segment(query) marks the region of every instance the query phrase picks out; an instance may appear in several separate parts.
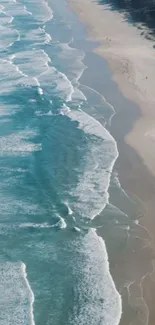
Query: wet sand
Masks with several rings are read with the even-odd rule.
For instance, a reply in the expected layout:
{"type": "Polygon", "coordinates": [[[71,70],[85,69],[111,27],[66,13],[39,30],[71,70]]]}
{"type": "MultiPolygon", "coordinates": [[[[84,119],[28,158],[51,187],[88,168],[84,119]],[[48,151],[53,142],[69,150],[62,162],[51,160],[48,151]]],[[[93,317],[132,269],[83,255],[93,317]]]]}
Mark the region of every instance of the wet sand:
{"type": "Polygon", "coordinates": [[[140,29],[138,29],[127,22],[122,14],[110,11],[107,6],[99,6],[96,2],[89,0],[81,1],[83,0],[70,0],[72,8],[77,11],[81,20],[86,24],[91,40],[100,42],[101,45],[96,48],[96,52],[107,60],[113,74],[113,80],[116,81],[124,96],[136,103],[141,109],[141,117],[136,122],[133,128],[126,137],[126,142],[137,151],[150,171],[155,175],[155,171],[154,167],[155,163],[155,149],[149,150],[155,140],[155,130],[154,126],[155,114],[154,106],[155,102],[155,94],[154,90],[155,78],[155,51],[153,47],[154,43],[143,36],[140,29]]]}
{"type": "MultiPolygon", "coordinates": [[[[114,186],[111,183],[110,192],[110,202],[128,214],[128,219],[124,228],[124,221],[118,219],[118,224],[115,223],[115,219],[108,221],[107,225],[97,232],[103,236],[106,243],[109,257],[111,272],[118,290],[122,294],[123,310],[121,325],[141,325],[145,324],[154,325],[155,321],[154,299],[155,297],[155,244],[155,177],[154,179],[155,169],[154,138],[155,134],[154,127],[155,123],[154,100],[155,93],[153,88],[155,84],[155,52],[150,41],[143,39],[140,34],[139,30],[125,22],[123,17],[119,14],[104,10],[103,6],[99,6],[90,0],[85,0],[84,3],[80,0],[70,0],[71,6],[79,15],[82,21],[87,25],[89,34],[91,40],[101,42],[101,45],[94,51],[108,61],[109,66],[102,60],[93,53],[87,53],[86,61],[88,66],[90,65],[94,77],[92,82],[89,77],[89,69],[86,70],[82,78],[90,86],[103,93],[109,103],[115,107],[116,113],[112,120],[110,131],[118,143],[119,157],[114,168],[118,173],[120,182],[129,197],[127,200],[123,193],[117,198],[114,186]],[[109,45],[112,41],[112,34],[115,29],[115,36],[114,46],[109,45]],[[113,76],[111,81],[108,71],[110,65],[113,76]],[[109,22],[112,18],[114,28],[109,27],[109,22]],[[136,202],[136,208],[131,207],[133,202],[136,202]],[[111,243],[116,243],[116,247],[111,247],[111,243]],[[142,50],[143,56],[139,59],[139,55],[142,50]],[[120,30],[119,21],[123,29],[120,30]],[[132,46],[132,53],[128,49],[132,46]],[[144,62],[141,58],[145,56],[144,62]],[[121,48],[125,45],[126,49],[121,48]]],[[[108,213],[108,208],[103,214],[108,213]]]]}

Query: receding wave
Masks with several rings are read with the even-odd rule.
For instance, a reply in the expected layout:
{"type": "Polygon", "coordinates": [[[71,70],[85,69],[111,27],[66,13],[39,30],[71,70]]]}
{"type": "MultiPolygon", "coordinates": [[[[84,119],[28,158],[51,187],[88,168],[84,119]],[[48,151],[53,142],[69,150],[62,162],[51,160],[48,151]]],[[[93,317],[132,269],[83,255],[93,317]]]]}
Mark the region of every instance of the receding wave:
{"type": "Polygon", "coordinates": [[[42,28],[40,27],[34,30],[28,31],[27,31],[25,35],[25,39],[30,42],[31,41],[34,47],[34,45],[38,45],[47,44],[51,42],[52,40],[51,35],[45,32],[46,31],[42,28]]]}
{"type": "Polygon", "coordinates": [[[0,49],[2,49],[6,48],[10,46],[16,41],[17,41],[19,37],[19,33],[15,30],[8,28],[9,27],[0,26],[0,36],[1,34],[0,41],[0,49]]]}
{"type": "MultiPolygon", "coordinates": [[[[1,188],[0,207],[1,217],[0,234],[4,237],[8,235],[8,252],[4,255],[15,258],[17,253],[29,262],[28,266],[32,271],[35,297],[38,292],[36,299],[36,309],[39,314],[37,302],[42,307],[40,302],[41,282],[32,261],[33,255],[45,274],[45,290],[42,291],[44,309],[44,294],[49,301],[49,307],[52,308],[53,324],[58,324],[57,311],[61,313],[61,307],[67,302],[62,298],[69,289],[73,292],[69,297],[74,306],[71,314],[69,309],[66,323],[75,325],[96,324],[114,325],[118,324],[121,314],[121,300],[110,274],[108,260],[104,241],[90,228],[91,220],[102,211],[108,202],[109,196],[108,191],[112,170],[118,154],[116,142],[107,130],[95,119],[80,109],[83,103],[89,106],[87,99],[79,80],[86,67],[84,63],[85,53],[81,50],[71,47],[71,42],[57,42],[46,30],[46,21],[52,23],[53,12],[46,0],[24,0],[2,0],[0,7],[0,29],[1,33],[0,46],[1,55],[0,64],[1,75],[0,82],[1,107],[0,111],[1,133],[0,139],[1,175],[1,188]],[[74,169],[74,162],[68,167],[68,159],[73,153],[68,154],[65,136],[63,144],[61,121],[66,128],[70,126],[75,138],[75,157],[77,153],[77,163],[74,169]],[[83,156],[79,151],[81,137],[87,140],[83,156]],[[60,142],[64,150],[61,159],[63,163],[59,165],[59,153],[62,149],[56,146],[60,142]],[[53,308],[55,301],[51,302],[51,295],[54,291],[57,296],[56,303],[57,310],[53,308]],[[50,280],[47,275],[49,268],[53,275],[50,280]],[[76,284],[73,289],[68,274],[76,284]],[[14,250],[13,241],[17,242],[14,250]],[[62,278],[63,266],[65,276],[62,278]],[[77,222],[82,219],[84,224],[77,222]],[[62,180],[67,183],[62,185],[62,180]],[[73,170],[71,175],[69,169],[73,170]],[[72,184],[72,175],[74,179],[72,184]],[[20,241],[18,246],[18,237],[20,241]]],[[[0,325],[16,324],[27,325],[34,325],[34,295],[31,288],[26,271],[26,265],[22,263],[0,263],[0,287],[3,300],[0,301],[1,313],[0,325]]],[[[108,118],[113,112],[112,107],[106,103],[110,112],[108,118]]],[[[56,17],[51,29],[56,30],[56,17]]],[[[104,97],[100,95],[100,101],[105,102],[104,97]]]]}
{"type": "Polygon", "coordinates": [[[50,228],[57,228],[64,229],[68,226],[67,225],[64,219],[65,218],[60,217],[62,216],[57,215],[57,217],[58,221],[54,224],[49,224],[48,222],[38,223],[34,223],[30,222],[26,223],[23,223],[18,226],[21,228],[32,228],[41,229],[45,228],[43,229],[50,228]]]}
{"type": "Polygon", "coordinates": [[[91,136],[91,141],[89,149],[88,147],[88,152],[85,157],[85,166],[83,174],[79,180],[76,188],[71,191],[72,196],[77,198],[75,205],[75,207],[73,203],[73,210],[74,210],[84,217],[88,217],[92,219],[102,211],[107,203],[109,197],[108,190],[110,182],[110,178],[113,167],[116,160],[118,156],[117,146],[115,141],[108,131],[96,120],[92,117],[80,110],[71,110],[65,104],[60,113],[64,114],[74,121],[78,121],[78,127],[83,130],[91,136]]]}
{"type": "Polygon", "coordinates": [[[36,133],[31,131],[32,130],[15,133],[12,133],[6,136],[1,136],[0,139],[0,156],[9,155],[13,156],[14,155],[26,155],[32,152],[41,150],[41,144],[33,143],[30,141],[32,137],[36,135],[36,133]]]}
{"type": "Polygon", "coordinates": [[[69,202],[64,202],[67,207],[68,211],[68,215],[72,215],[73,213],[73,212],[68,203],[69,202]]]}
{"type": "Polygon", "coordinates": [[[2,325],[6,325],[10,324],[15,325],[19,324],[24,325],[33,325],[35,324],[34,320],[33,311],[34,295],[32,291],[31,287],[28,281],[26,270],[26,265],[20,262],[14,263],[8,262],[0,263],[0,288],[1,292],[0,307],[1,311],[0,324],[2,325]]]}
{"type": "Polygon", "coordinates": [[[44,23],[50,20],[53,16],[53,12],[50,6],[49,6],[47,1],[43,0],[40,1],[38,7],[38,1],[36,0],[26,0],[26,4],[25,9],[29,12],[37,19],[39,23],[44,23]]]}
{"type": "Polygon", "coordinates": [[[74,301],[74,306],[72,314],[70,316],[70,320],[69,324],[80,325],[90,324],[91,325],[97,324],[112,325],[118,325],[121,317],[122,309],[121,302],[121,298],[115,287],[115,285],[113,281],[109,271],[109,267],[108,258],[104,241],[101,237],[97,236],[95,230],[91,229],[88,233],[80,243],[80,245],[76,245],[76,249],[78,252],[78,256],[75,265],[74,273],[75,278],[74,301]],[[80,271],[82,275],[79,280],[76,276],[80,271]]]}

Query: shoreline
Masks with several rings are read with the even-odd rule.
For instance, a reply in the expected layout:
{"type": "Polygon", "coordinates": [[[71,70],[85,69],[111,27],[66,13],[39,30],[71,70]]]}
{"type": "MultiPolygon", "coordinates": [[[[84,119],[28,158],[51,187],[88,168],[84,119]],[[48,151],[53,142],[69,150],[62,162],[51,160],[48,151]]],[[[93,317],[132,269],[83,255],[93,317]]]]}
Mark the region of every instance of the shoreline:
{"type": "MultiPolygon", "coordinates": [[[[127,165],[134,162],[136,169],[139,164],[147,179],[150,173],[139,157],[134,149],[129,147],[124,141],[124,136],[127,130],[127,123],[124,123],[124,127],[120,128],[120,118],[122,113],[122,109],[126,104],[126,109],[123,116],[126,116],[131,103],[121,95],[115,84],[110,79],[110,73],[106,72],[108,87],[112,89],[114,98],[120,105],[119,109],[113,117],[111,125],[108,129],[116,141],[118,146],[119,154],[113,171],[118,170],[119,179],[126,185],[125,173],[127,165]]],[[[123,275],[121,271],[121,266],[123,269],[124,260],[126,264],[124,253],[119,257],[120,270],[115,269],[118,264],[118,259],[114,256],[115,252],[109,250],[109,246],[115,241],[115,234],[109,239],[107,236],[107,229],[104,224],[104,227],[97,230],[98,235],[104,239],[106,246],[110,264],[110,273],[111,273],[118,291],[122,295],[123,309],[123,317],[120,324],[125,325],[129,324],[126,320],[126,313],[132,312],[133,308],[128,303],[128,293],[126,285],[122,290],[123,283],[122,283],[119,278],[120,271],[124,282],[124,277],[127,273],[127,282],[133,282],[132,272],[135,267],[134,260],[131,269],[131,274],[125,270],[123,275]],[[126,310],[125,315],[124,314],[124,309],[126,310]]],[[[102,94],[102,89],[99,89],[99,83],[102,86],[101,80],[103,80],[103,76],[95,88],[96,75],[102,68],[106,69],[105,63],[103,59],[98,57],[95,53],[91,52],[86,54],[85,61],[88,67],[84,72],[80,80],[81,81],[102,94]],[[90,70],[94,77],[92,82],[90,76],[90,70]],[[92,62],[94,62],[94,70],[92,70],[92,62]]],[[[140,217],[141,221],[144,213],[142,205],[138,203],[138,207],[139,209],[135,217],[134,214],[134,220],[130,220],[131,226],[132,227],[131,232],[134,232],[134,236],[141,236],[144,243],[148,241],[148,235],[146,230],[141,229],[137,222],[140,217]]],[[[119,207],[121,211],[126,211],[126,201],[123,207],[119,206],[121,199],[115,200],[116,191],[113,196],[111,184],[109,189],[110,193],[110,202],[114,204],[114,206],[119,207]]],[[[128,127],[132,125],[139,115],[139,111],[137,106],[131,105],[132,113],[128,127]]],[[[148,248],[144,253],[144,257],[140,257],[145,261],[147,255],[147,263],[150,269],[151,260],[150,255],[150,251],[148,248]]],[[[125,244],[124,231],[118,230],[120,238],[116,238],[119,244],[124,245],[125,244]]],[[[134,270],[138,279],[138,271],[141,276],[138,280],[147,273],[147,271],[144,266],[144,272],[139,272],[139,267],[138,270],[134,270]]],[[[140,253],[141,245],[137,249],[136,257],[140,253]]],[[[106,99],[110,101],[107,88],[106,99]]],[[[129,218],[131,211],[131,205],[126,213],[129,213],[129,218]]],[[[111,228],[116,227],[112,221],[111,228]]],[[[130,248],[127,256],[131,256],[130,248]]],[[[101,213],[101,218],[103,218],[105,213],[101,213]]],[[[137,201],[138,198],[132,197],[132,199],[137,201]]],[[[126,247],[126,251],[128,251],[128,247],[126,247]]],[[[131,300],[135,300],[133,296],[131,300]]],[[[133,262],[129,259],[130,263],[133,262]]],[[[104,96],[105,94],[105,88],[104,90],[104,96]]],[[[137,245],[136,241],[134,245],[137,245]]],[[[132,181],[131,185],[133,185],[132,181]]]]}
{"type": "MultiPolygon", "coordinates": [[[[121,292],[123,305],[123,314],[120,325],[140,325],[145,324],[152,325],[155,320],[155,315],[153,303],[155,292],[155,284],[154,267],[155,251],[153,245],[155,238],[155,233],[152,229],[154,225],[153,219],[155,208],[154,198],[155,192],[155,182],[153,166],[154,159],[152,151],[153,139],[153,129],[150,134],[148,129],[153,126],[155,115],[153,111],[153,99],[149,100],[149,95],[144,92],[144,94],[130,82],[129,77],[132,77],[133,70],[131,68],[130,75],[122,57],[116,60],[112,56],[114,49],[106,50],[107,42],[97,32],[92,32],[94,25],[99,14],[98,24],[103,31],[102,27],[101,16],[103,19],[103,6],[99,6],[90,0],[86,0],[84,4],[79,0],[75,4],[75,0],[69,0],[72,10],[78,14],[82,23],[88,27],[88,34],[91,35],[90,40],[98,42],[102,45],[93,50],[96,54],[89,54],[89,56],[98,55],[98,59],[103,62],[105,58],[113,74],[113,80],[110,81],[108,76],[108,83],[106,86],[107,79],[103,85],[99,81],[104,79],[102,75],[96,86],[100,85],[101,92],[109,103],[113,105],[117,113],[113,116],[111,125],[108,129],[116,141],[118,146],[119,154],[114,170],[117,170],[121,185],[133,200],[138,201],[139,209],[130,230],[131,238],[129,238],[127,245],[128,255],[128,262],[122,251],[118,259],[108,249],[106,234],[106,230],[102,229],[96,232],[103,237],[105,241],[110,262],[110,270],[118,291],[121,292]],[[93,20],[91,15],[87,18],[88,6],[90,6],[90,13],[93,9],[93,14],[97,16],[93,20]],[[124,282],[124,275],[127,275],[127,284],[122,287],[121,276],[124,282]],[[147,152],[149,152],[149,156],[147,158],[147,152]],[[148,105],[146,109],[146,101],[148,105]]],[[[126,26],[138,32],[136,37],[140,37],[140,32],[134,27],[129,25],[125,22],[126,26]]],[[[111,12],[107,12],[120,19],[121,15],[111,12]]],[[[87,69],[82,77],[86,79],[87,69]]],[[[94,58],[90,58],[90,62],[94,62],[94,58]]],[[[151,41],[141,39],[147,43],[151,41]]],[[[150,44],[149,51],[153,51],[150,44]]]]}
{"type": "Polygon", "coordinates": [[[115,81],[125,98],[136,104],[141,109],[141,115],[135,123],[134,126],[126,136],[125,141],[137,151],[150,171],[155,175],[154,165],[155,161],[155,157],[152,163],[152,156],[147,149],[155,138],[155,131],[154,126],[155,114],[154,110],[155,96],[153,83],[155,78],[155,52],[152,41],[147,39],[140,35],[141,31],[127,22],[122,14],[111,11],[107,5],[98,5],[96,1],[88,0],[83,1],[81,0],[69,0],[70,5],[72,10],[78,14],[79,18],[86,27],[90,40],[99,44],[93,51],[96,53],[107,61],[111,71],[113,81],[115,81]],[[109,21],[113,21],[114,28],[110,26],[109,21]],[[141,139],[143,142],[143,149],[141,145],[141,139]],[[86,15],[89,9],[89,16],[86,15]],[[106,29],[105,33],[101,31],[106,29]]]}

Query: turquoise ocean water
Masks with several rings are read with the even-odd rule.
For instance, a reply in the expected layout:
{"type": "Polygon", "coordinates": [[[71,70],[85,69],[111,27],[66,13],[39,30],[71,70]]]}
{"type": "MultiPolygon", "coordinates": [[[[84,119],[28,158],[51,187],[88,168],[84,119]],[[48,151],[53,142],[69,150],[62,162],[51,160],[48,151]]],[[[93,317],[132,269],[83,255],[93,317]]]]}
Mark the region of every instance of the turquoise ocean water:
{"type": "Polygon", "coordinates": [[[2,0],[0,4],[0,192],[0,293],[0,325],[72,325],[115,325],[119,323],[121,312],[121,299],[110,274],[107,253],[103,239],[97,236],[93,221],[106,205],[109,198],[108,191],[111,173],[118,154],[116,143],[105,127],[95,119],[94,105],[102,110],[105,126],[114,112],[113,108],[105,101],[103,97],[87,87],[81,86],[78,80],[87,66],[83,63],[85,52],[72,46],[74,41],[78,41],[78,37],[83,31],[64,1],[28,0],[2,0]]]}

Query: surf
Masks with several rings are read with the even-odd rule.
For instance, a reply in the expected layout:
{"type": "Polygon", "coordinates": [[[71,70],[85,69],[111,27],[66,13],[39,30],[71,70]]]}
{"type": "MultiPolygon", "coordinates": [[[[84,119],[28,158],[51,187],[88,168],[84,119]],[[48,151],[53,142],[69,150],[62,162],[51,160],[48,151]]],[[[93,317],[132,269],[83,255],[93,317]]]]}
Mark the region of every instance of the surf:
{"type": "Polygon", "coordinates": [[[34,294],[29,283],[27,274],[26,269],[26,265],[22,262],[10,263],[12,262],[4,262],[0,264],[0,275],[1,279],[0,284],[1,293],[3,297],[0,302],[1,312],[0,324],[6,324],[10,323],[14,325],[18,323],[22,325],[26,324],[29,325],[35,325],[33,311],[34,298],[34,294]],[[7,286],[7,291],[6,289],[7,286]]]}
{"type": "MultiPolygon", "coordinates": [[[[107,129],[91,113],[85,112],[86,108],[94,109],[89,103],[86,93],[80,83],[80,78],[87,67],[84,63],[85,55],[84,51],[73,47],[74,38],[69,24],[60,19],[49,5],[47,1],[41,0],[39,6],[37,0],[23,0],[19,1],[2,1],[0,20],[2,35],[0,42],[1,57],[0,62],[1,73],[0,86],[2,108],[0,114],[1,123],[0,146],[1,194],[0,207],[1,235],[6,239],[5,258],[15,261],[9,262],[4,267],[0,262],[0,267],[7,276],[3,285],[10,285],[13,295],[9,312],[10,321],[13,308],[17,308],[17,313],[21,316],[20,323],[25,325],[24,316],[27,324],[34,325],[42,314],[47,316],[47,322],[59,323],[62,316],[68,312],[67,324],[102,324],[104,319],[106,324],[118,324],[121,314],[121,298],[117,291],[110,273],[108,258],[104,241],[97,234],[95,230],[91,229],[92,221],[105,207],[109,201],[109,195],[108,191],[112,172],[118,153],[116,142],[107,129]],[[62,28],[66,26],[67,33],[71,34],[68,41],[58,39],[52,35],[52,31],[57,30],[57,24],[62,28]],[[45,301],[49,301],[47,313],[45,301]],[[75,284],[74,288],[70,287],[73,280],[75,284]],[[25,262],[18,262],[22,257],[25,262]],[[15,304],[18,299],[18,308],[15,304]],[[69,301],[70,307],[65,303],[69,301]],[[18,289],[20,293],[17,298],[18,289]],[[22,310],[18,310],[22,305],[22,310]]],[[[100,94],[96,92],[101,101],[107,105],[110,110],[109,115],[114,112],[112,108],[100,94]]],[[[5,305],[4,318],[8,312],[5,305]]],[[[61,10],[65,3],[61,2],[61,10]]]]}

